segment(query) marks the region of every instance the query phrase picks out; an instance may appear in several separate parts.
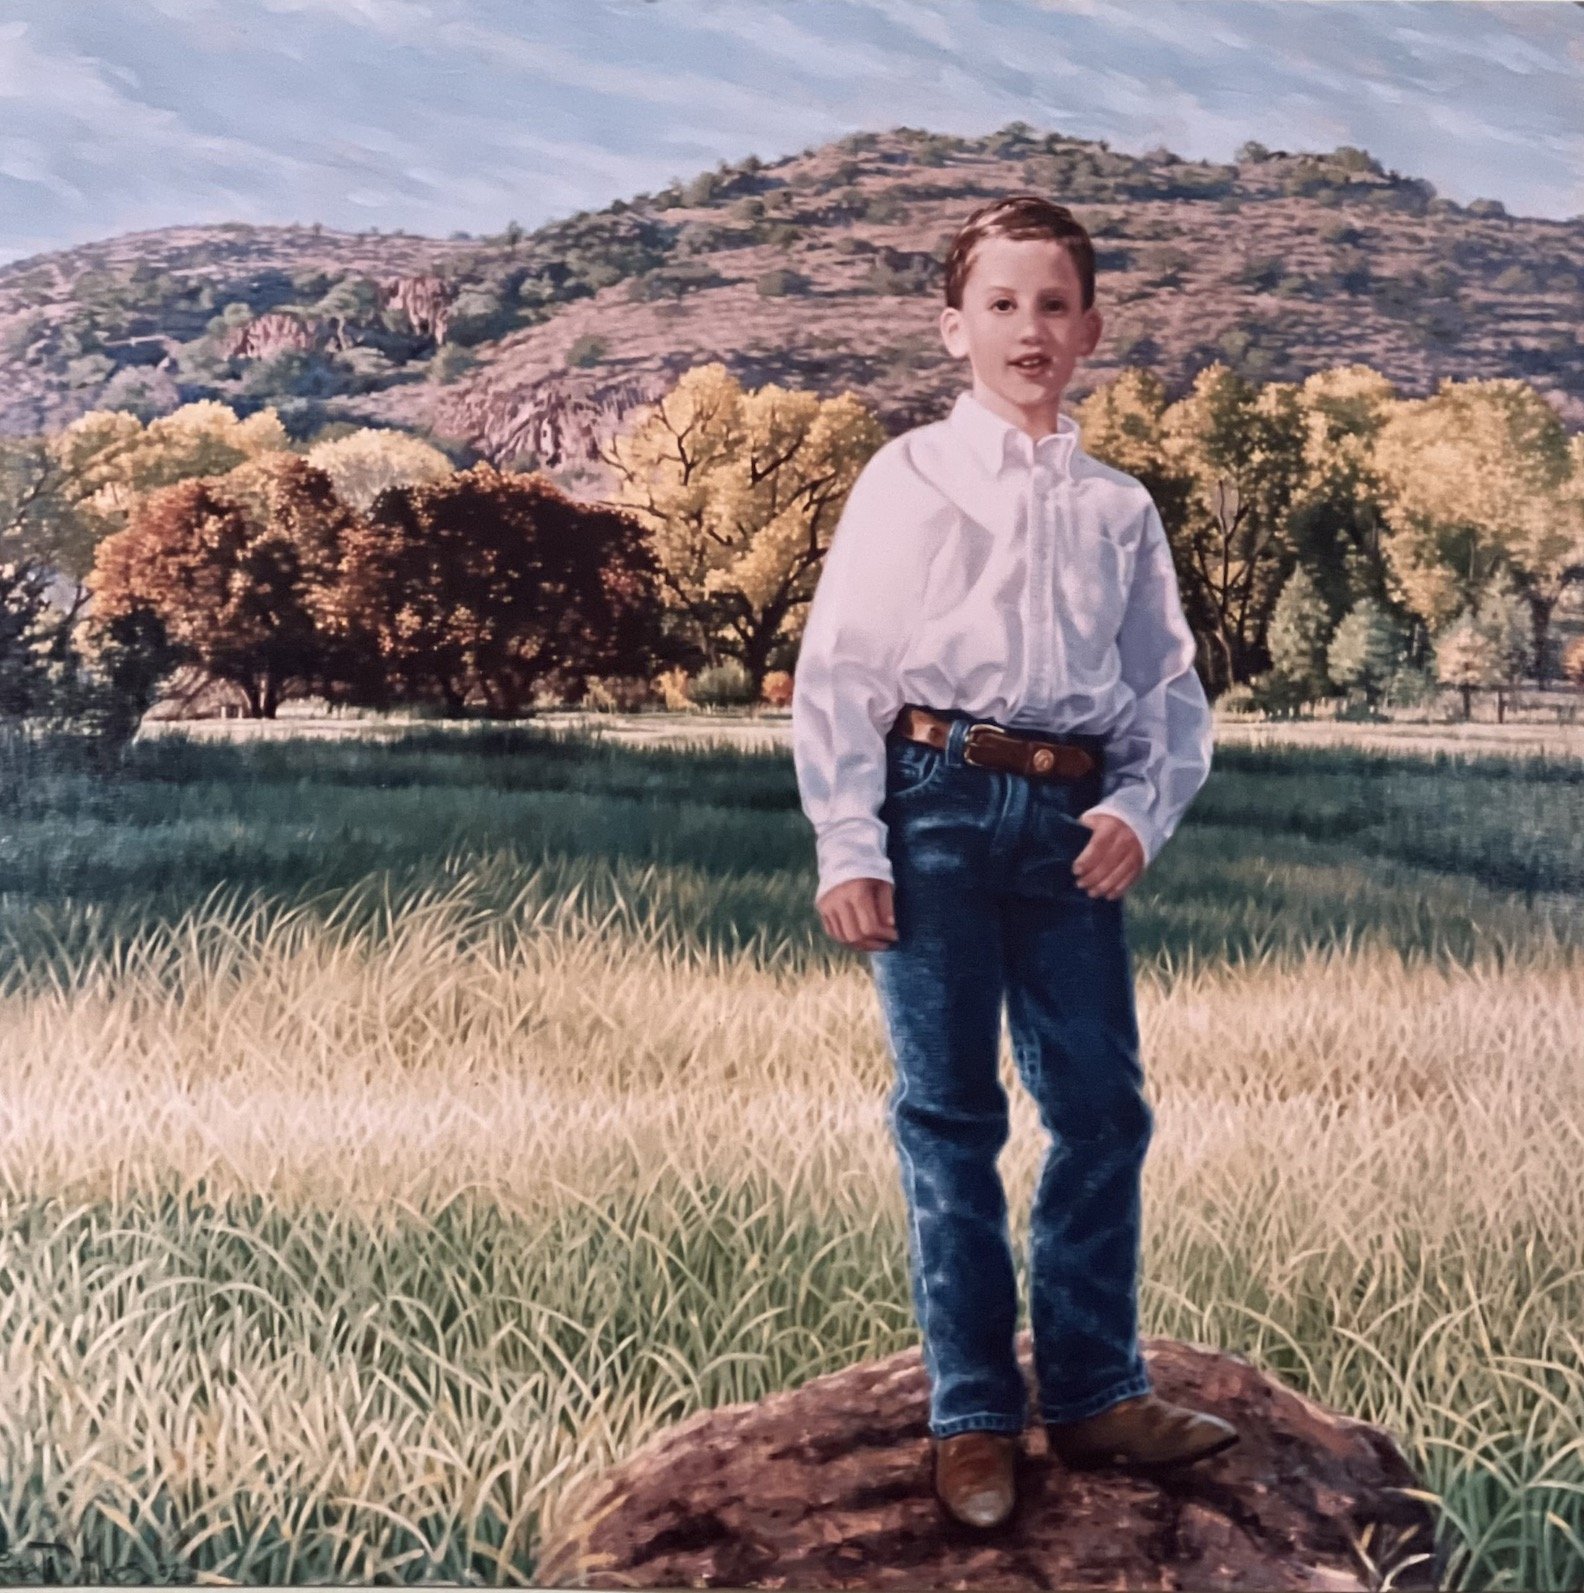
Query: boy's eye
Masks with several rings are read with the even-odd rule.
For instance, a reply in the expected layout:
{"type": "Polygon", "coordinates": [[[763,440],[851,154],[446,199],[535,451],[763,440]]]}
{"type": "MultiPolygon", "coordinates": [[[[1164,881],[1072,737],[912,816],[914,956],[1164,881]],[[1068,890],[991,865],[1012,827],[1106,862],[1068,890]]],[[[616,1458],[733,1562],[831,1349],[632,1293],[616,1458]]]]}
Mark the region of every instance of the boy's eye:
{"type": "MultiPolygon", "coordinates": [[[[1048,310],[1059,311],[1065,307],[1062,300],[1047,301],[1043,307],[1048,310]]],[[[992,308],[997,308],[1012,303],[1009,299],[1001,298],[992,302],[992,308]]]]}

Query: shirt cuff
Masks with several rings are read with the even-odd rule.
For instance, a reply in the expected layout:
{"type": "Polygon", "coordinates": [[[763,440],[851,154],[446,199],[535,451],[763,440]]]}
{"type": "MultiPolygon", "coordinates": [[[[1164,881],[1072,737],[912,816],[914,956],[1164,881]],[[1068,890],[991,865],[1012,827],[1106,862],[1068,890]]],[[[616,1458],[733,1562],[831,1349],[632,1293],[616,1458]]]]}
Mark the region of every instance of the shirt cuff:
{"type": "Polygon", "coordinates": [[[1137,795],[1132,797],[1126,788],[1116,792],[1085,810],[1083,817],[1101,813],[1113,816],[1125,823],[1135,834],[1143,847],[1145,866],[1149,867],[1163,844],[1154,827],[1144,815],[1143,810],[1148,804],[1148,795],[1142,788],[1134,787],[1137,795]]]}
{"type": "Polygon", "coordinates": [[[887,825],[877,817],[861,815],[827,824],[816,832],[818,880],[814,901],[836,885],[854,878],[871,878],[894,884],[894,876],[887,849],[887,825]]]}

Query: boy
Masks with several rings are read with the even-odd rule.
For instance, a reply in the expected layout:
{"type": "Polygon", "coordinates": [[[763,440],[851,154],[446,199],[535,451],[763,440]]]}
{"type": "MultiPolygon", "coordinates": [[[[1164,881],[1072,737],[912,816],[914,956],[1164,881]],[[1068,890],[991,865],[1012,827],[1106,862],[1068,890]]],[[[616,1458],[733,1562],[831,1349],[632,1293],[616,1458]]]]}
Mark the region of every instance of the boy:
{"type": "Polygon", "coordinates": [[[864,464],[840,517],[807,618],[793,686],[793,747],[802,807],[817,832],[817,911],[832,938],[869,954],[898,1077],[887,1106],[908,1205],[910,1271],[928,1378],[936,1492],[953,1516],[975,1526],[997,1526],[1009,1516],[1028,1395],[1013,1351],[1017,1303],[998,1155],[1008,1136],[1007,1098],[997,1073],[1003,995],[1019,1073],[1051,1138],[1030,1217],[1030,1315],[1041,1412],[1052,1452],[1068,1464],[1185,1462],[1223,1449],[1239,1436],[1226,1421],[1160,1400],[1142,1359],[1135,1326],[1141,1165],[1154,1123],[1145,1095],[1121,898],[1169,837],[1210,770],[1211,719],[1158,510],[1138,480],[1085,454],[1059,401],[1076,365],[1100,340],[1091,240],[1065,206],[1017,193],[973,211],[948,252],[941,337],[974,378],[946,418],[894,436],[864,464]]]}

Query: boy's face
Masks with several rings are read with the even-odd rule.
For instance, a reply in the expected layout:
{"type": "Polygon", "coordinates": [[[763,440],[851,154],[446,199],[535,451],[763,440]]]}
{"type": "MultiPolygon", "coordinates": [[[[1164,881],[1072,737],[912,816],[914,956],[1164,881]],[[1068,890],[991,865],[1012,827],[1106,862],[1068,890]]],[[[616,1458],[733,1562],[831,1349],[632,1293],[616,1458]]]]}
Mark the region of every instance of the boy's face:
{"type": "Polygon", "coordinates": [[[1061,396],[1078,361],[1090,355],[1098,342],[1104,322],[1097,309],[1082,310],[1082,284],[1067,248],[1051,238],[1017,239],[991,235],[976,246],[964,286],[962,308],[945,307],[940,314],[940,332],[949,352],[972,363],[974,395],[1002,417],[1039,437],[1055,428],[1061,396]],[[1031,367],[1015,363],[1025,356],[1039,357],[1031,367]]]}

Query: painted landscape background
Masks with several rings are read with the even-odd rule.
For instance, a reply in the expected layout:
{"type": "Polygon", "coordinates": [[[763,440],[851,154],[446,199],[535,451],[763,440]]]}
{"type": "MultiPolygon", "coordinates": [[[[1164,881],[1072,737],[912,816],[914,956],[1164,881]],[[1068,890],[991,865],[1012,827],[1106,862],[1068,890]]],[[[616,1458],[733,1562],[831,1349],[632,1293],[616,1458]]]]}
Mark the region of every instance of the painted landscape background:
{"type": "MultiPolygon", "coordinates": [[[[0,265],[0,1535],[0,1580],[532,1582],[539,1543],[599,1470],[681,1416],[914,1345],[901,1195],[882,1110],[891,1070],[866,965],[822,935],[811,905],[815,862],[785,739],[800,625],[847,488],[885,437],[943,413],[965,380],[936,335],[945,242],[982,199],[1028,187],[1069,204],[1095,236],[1106,337],[1066,397],[1090,452],[1144,480],[1161,506],[1218,724],[1214,772],[1174,841],[1127,897],[1156,1137],[1146,1169],[1143,1329],[1234,1349],[1310,1396],[1392,1430],[1440,1505],[1447,1587],[1574,1588],[1584,1576],[1584,975],[1584,731],[1584,220],[1511,215],[1498,199],[1455,202],[1354,144],[1190,159],[1019,120],[973,137],[907,126],[860,130],[776,159],[750,153],[540,225],[450,237],[243,222],[124,233],[0,265]]],[[[1003,1159],[1020,1270],[1041,1133],[1002,1039],[1014,1134],[1003,1159]]]]}

